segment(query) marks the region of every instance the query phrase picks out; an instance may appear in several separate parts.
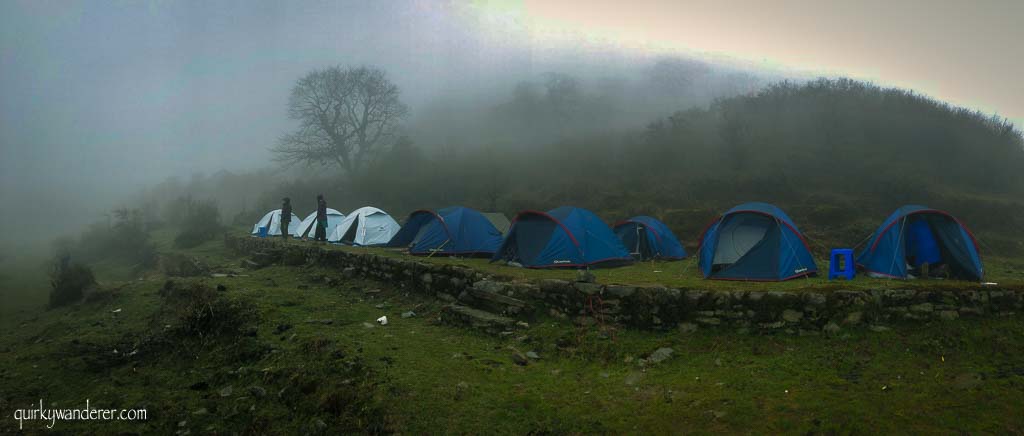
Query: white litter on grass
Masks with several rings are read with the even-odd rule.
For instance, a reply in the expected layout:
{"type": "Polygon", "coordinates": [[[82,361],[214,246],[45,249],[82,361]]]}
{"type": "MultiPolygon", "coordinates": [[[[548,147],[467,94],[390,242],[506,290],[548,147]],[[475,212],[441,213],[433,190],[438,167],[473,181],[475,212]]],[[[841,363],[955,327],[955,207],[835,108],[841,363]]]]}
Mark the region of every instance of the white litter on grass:
{"type": "Polygon", "coordinates": [[[984,282],[980,284],[983,286],[996,286],[999,284],[995,282],[984,282]]]}
{"type": "Polygon", "coordinates": [[[112,313],[119,313],[123,310],[120,308],[117,309],[112,311],[112,313]]]}
{"type": "Polygon", "coordinates": [[[388,324],[388,320],[386,316],[382,316],[376,320],[380,325],[386,325],[388,324]]]}

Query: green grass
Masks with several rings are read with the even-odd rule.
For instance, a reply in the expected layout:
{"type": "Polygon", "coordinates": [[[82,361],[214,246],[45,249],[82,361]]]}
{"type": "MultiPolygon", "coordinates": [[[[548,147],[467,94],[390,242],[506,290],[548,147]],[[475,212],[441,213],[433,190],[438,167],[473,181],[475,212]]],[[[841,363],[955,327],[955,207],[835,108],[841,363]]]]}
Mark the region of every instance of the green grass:
{"type": "MultiPolygon", "coordinates": [[[[93,405],[120,407],[146,406],[151,418],[146,422],[58,422],[57,431],[96,433],[127,432],[168,433],[187,428],[194,434],[215,432],[302,433],[312,419],[336,422],[324,399],[349,378],[333,369],[332,350],[370,367],[373,383],[364,387],[385,416],[388,430],[406,433],[687,433],[955,433],[1021,433],[1024,423],[1024,326],[1019,317],[891,326],[894,330],[878,334],[861,328],[846,329],[836,336],[749,335],[726,329],[703,329],[693,333],[651,332],[603,327],[580,328],[556,319],[543,318],[515,338],[498,338],[435,323],[439,302],[358,279],[331,289],[312,279],[322,275],[340,276],[338,271],[316,268],[269,267],[237,277],[190,279],[227,287],[226,297],[253,304],[260,320],[256,338],[160,352],[129,364],[97,369],[85,360],[162,329],[155,318],[162,301],[157,292],[165,278],[153,271],[128,274],[113,265],[98,265],[99,281],[123,287],[114,300],[52,310],[20,313],[0,321],[0,399],[4,399],[0,432],[13,431],[12,408],[45,402],[67,407],[81,406],[88,397],[93,405]],[[304,377],[317,381],[296,409],[276,394],[304,377]],[[640,365],[640,359],[661,346],[675,349],[674,357],[657,365],[640,365]],[[233,358],[239,349],[259,345],[277,350],[247,362],[233,358]],[[513,364],[510,354],[534,350],[542,357],[526,366],[513,364]],[[259,399],[243,392],[250,385],[263,386],[269,394],[259,399]],[[390,318],[387,326],[364,327],[383,314],[390,318]],[[230,384],[236,390],[232,397],[221,397],[216,391],[230,384]],[[276,325],[293,325],[284,334],[273,334],[276,325]],[[419,315],[405,320],[400,314],[411,309],[419,315]],[[189,389],[198,382],[207,382],[207,389],[189,389]],[[329,325],[307,321],[332,319],[329,325]],[[378,295],[362,291],[383,288],[378,295]]],[[[234,267],[238,261],[217,239],[187,251],[218,269],[234,267]]],[[[529,271],[481,263],[509,274],[565,278],[566,271],[529,271]]],[[[598,270],[599,281],[628,276],[622,270],[598,270]]],[[[162,250],[170,250],[164,234],[156,236],[162,250]]],[[[687,278],[677,283],[719,283],[687,278]]],[[[26,422],[32,432],[40,432],[39,422],[26,422]]],[[[660,273],[646,272],[645,276],[662,280],[660,273]]]]}
{"type": "MultiPolygon", "coordinates": [[[[919,288],[937,289],[972,289],[977,287],[977,283],[952,280],[899,280],[876,278],[859,275],[852,281],[827,280],[828,259],[816,259],[819,272],[816,276],[794,279],[782,282],[752,282],[712,280],[703,279],[694,256],[680,261],[649,261],[611,268],[596,268],[592,270],[600,284],[625,284],[643,286],[660,286],[685,289],[728,290],[776,290],[824,292],[843,289],[919,288]]],[[[498,262],[492,263],[487,258],[468,258],[433,256],[410,256],[404,250],[372,247],[352,247],[325,243],[324,248],[357,253],[369,253],[382,256],[404,258],[439,264],[457,265],[476,269],[497,276],[517,280],[530,280],[551,279],[576,280],[576,271],[572,269],[532,269],[507,266],[498,262]]],[[[1008,287],[1024,287],[1024,263],[1014,259],[1000,258],[985,258],[986,280],[1008,287]]],[[[308,241],[289,240],[290,244],[314,244],[308,241]]]]}

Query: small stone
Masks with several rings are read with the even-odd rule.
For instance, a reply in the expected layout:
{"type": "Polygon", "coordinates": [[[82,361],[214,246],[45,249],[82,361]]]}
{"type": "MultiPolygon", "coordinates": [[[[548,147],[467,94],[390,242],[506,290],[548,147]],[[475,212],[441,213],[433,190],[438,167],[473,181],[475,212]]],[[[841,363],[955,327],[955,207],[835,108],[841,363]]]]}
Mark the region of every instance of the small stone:
{"type": "Polygon", "coordinates": [[[577,282],[589,283],[593,283],[596,281],[596,277],[593,273],[588,270],[577,270],[576,279],[577,282]]]}
{"type": "Polygon", "coordinates": [[[527,351],[529,352],[525,353],[526,357],[530,358],[535,360],[540,359],[540,356],[534,351],[527,351]]]}
{"type": "Polygon", "coordinates": [[[965,390],[969,389],[974,388],[982,384],[983,378],[979,374],[973,373],[962,373],[955,378],[953,382],[953,386],[959,389],[965,390]]]}
{"type": "Polygon", "coordinates": [[[666,360],[670,358],[674,352],[674,349],[666,347],[663,347],[656,350],[648,357],[647,361],[651,363],[659,363],[666,360]]]}
{"type": "Polygon", "coordinates": [[[935,309],[931,303],[922,303],[920,304],[912,305],[908,308],[911,312],[920,313],[930,313],[935,309]]]}
{"type": "Polygon", "coordinates": [[[624,380],[624,384],[630,386],[635,385],[640,382],[643,375],[643,373],[639,371],[632,371],[624,380]]]}
{"type": "Polygon", "coordinates": [[[600,294],[603,288],[601,285],[595,283],[589,282],[579,282],[574,285],[577,290],[582,293],[586,295],[596,295],[600,294]]]}
{"type": "Polygon", "coordinates": [[[825,295],[818,293],[807,293],[806,300],[807,304],[813,307],[819,307],[823,306],[827,303],[827,299],[825,295]]]}
{"type": "Polygon", "coordinates": [[[413,311],[408,311],[401,314],[402,319],[403,318],[411,318],[416,316],[416,313],[413,311]]]}
{"type": "Polygon", "coordinates": [[[248,390],[254,397],[261,398],[266,396],[266,390],[263,388],[259,386],[253,385],[255,386],[250,386],[248,390]]]}
{"type": "Polygon", "coordinates": [[[833,322],[830,322],[824,326],[822,330],[826,333],[833,334],[834,334],[840,331],[841,329],[839,325],[833,322]]]}
{"type": "Polygon", "coordinates": [[[609,286],[605,289],[609,294],[615,296],[619,298],[623,298],[628,297],[634,294],[637,288],[626,286],[609,286]]]}
{"type": "Polygon", "coordinates": [[[782,319],[787,322],[791,323],[795,323],[800,321],[803,317],[803,313],[801,312],[790,309],[785,309],[782,314],[782,319]]]}
{"type": "Polygon", "coordinates": [[[200,416],[201,415],[206,415],[208,412],[209,411],[205,408],[200,408],[192,412],[192,415],[200,416]]]}
{"type": "Polygon", "coordinates": [[[973,307],[963,307],[959,308],[959,315],[967,315],[980,316],[984,314],[984,312],[982,309],[973,307]]]}
{"type": "Polygon", "coordinates": [[[843,324],[851,325],[855,325],[860,324],[863,318],[863,312],[858,311],[852,312],[847,315],[844,320],[843,324]]]}
{"type": "Polygon", "coordinates": [[[522,366],[526,366],[529,362],[526,356],[518,352],[516,352],[511,355],[511,360],[516,364],[522,366]]]}
{"type": "Polygon", "coordinates": [[[219,395],[222,397],[228,397],[232,396],[233,392],[233,387],[229,385],[219,390],[219,395]]]}
{"type": "Polygon", "coordinates": [[[363,322],[362,324],[364,328],[375,328],[375,325],[367,322],[363,322]]]}
{"type": "Polygon", "coordinates": [[[178,427],[185,427],[187,424],[187,420],[183,420],[178,422],[178,427]]]}
{"type": "Polygon", "coordinates": [[[892,330],[889,327],[880,325],[872,325],[870,326],[869,327],[869,331],[870,330],[877,333],[886,332],[892,330]]]}
{"type": "Polygon", "coordinates": [[[695,320],[698,324],[709,325],[720,325],[722,321],[718,318],[712,317],[701,317],[703,318],[698,318],[695,320]]]}
{"type": "Polygon", "coordinates": [[[318,418],[313,418],[310,422],[309,427],[310,433],[315,434],[321,434],[326,431],[327,425],[324,421],[318,418]]]}
{"type": "Polygon", "coordinates": [[[697,331],[699,327],[697,324],[691,323],[681,323],[678,328],[680,333],[691,333],[697,331]]]}

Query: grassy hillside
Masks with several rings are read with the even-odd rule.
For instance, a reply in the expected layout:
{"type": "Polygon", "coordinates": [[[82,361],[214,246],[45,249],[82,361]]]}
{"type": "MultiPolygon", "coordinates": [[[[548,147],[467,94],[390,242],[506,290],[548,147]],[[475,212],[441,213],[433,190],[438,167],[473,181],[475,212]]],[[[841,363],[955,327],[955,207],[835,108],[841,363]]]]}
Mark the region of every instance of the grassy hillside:
{"type": "Polygon", "coordinates": [[[462,205],[512,215],[523,209],[547,210],[564,204],[589,208],[609,222],[640,214],[659,216],[692,249],[705,225],[714,217],[740,202],[767,201],[783,207],[812,242],[812,248],[822,255],[829,247],[854,246],[867,237],[894,209],[905,204],[922,204],[948,211],[962,219],[980,239],[984,253],[1007,256],[1024,256],[1024,141],[1019,130],[1003,119],[955,107],[904,90],[887,89],[852,80],[820,80],[803,84],[777,83],[754,94],[719,100],[705,108],[680,111],[636,129],[611,129],[584,137],[568,137],[560,141],[495,145],[491,138],[481,134],[475,146],[458,147],[406,138],[377,153],[370,167],[355,175],[337,175],[330,168],[314,173],[302,168],[288,168],[275,175],[263,172],[198,177],[186,184],[171,181],[150,192],[148,205],[167,203],[160,215],[172,215],[181,205],[166,201],[187,195],[219,202],[233,225],[250,225],[288,195],[302,217],[314,208],[316,194],[325,193],[330,207],[346,212],[367,204],[381,207],[399,218],[416,209],[462,205]]]}
{"type": "MultiPolygon", "coordinates": [[[[254,433],[421,432],[492,433],[760,432],[1011,433],[1024,431],[1018,405],[1024,404],[1024,325],[1016,317],[892,327],[888,332],[848,327],[835,336],[758,335],[722,329],[662,332],[621,331],[607,326],[577,327],[563,320],[542,318],[518,337],[497,338],[434,322],[441,304],[367,281],[349,280],[328,287],[321,277],[340,279],[340,272],[318,268],[269,267],[236,277],[178,279],[169,288],[162,273],[148,269],[126,278],[122,263],[96,266],[103,287],[117,291],[89,303],[60,309],[28,311],[0,320],[0,396],[4,431],[13,431],[12,409],[43,403],[57,407],[81,407],[88,398],[95,407],[146,407],[148,422],[57,422],[56,431],[92,433],[129,432],[254,433]],[[645,361],[656,349],[672,348],[671,357],[658,363],[645,361]],[[511,356],[530,351],[540,357],[520,366],[511,356]],[[381,314],[390,317],[387,327],[373,324],[381,314]]],[[[153,240],[159,252],[183,252],[223,271],[239,263],[216,239],[187,250],[172,249],[172,232],[161,232],[153,240]]],[[[27,431],[42,431],[40,422],[25,421],[27,431]]]]}

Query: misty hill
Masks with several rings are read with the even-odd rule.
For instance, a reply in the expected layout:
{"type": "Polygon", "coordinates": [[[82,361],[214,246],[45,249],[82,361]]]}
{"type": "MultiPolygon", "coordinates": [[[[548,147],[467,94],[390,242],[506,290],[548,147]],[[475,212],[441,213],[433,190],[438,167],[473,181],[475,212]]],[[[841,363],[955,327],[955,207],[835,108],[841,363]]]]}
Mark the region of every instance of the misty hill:
{"type": "MultiPolygon", "coordinates": [[[[187,190],[164,189],[163,197],[180,192],[227,202],[248,199],[235,224],[248,224],[288,194],[301,215],[312,208],[315,194],[324,192],[333,207],[345,210],[372,203],[399,217],[414,209],[458,204],[512,214],[521,209],[546,209],[568,204],[592,209],[609,221],[637,214],[660,215],[689,246],[695,244],[700,229],[718,213],[744,200],[774,201],[789,212],[811,238],[821,243],[814,250],[823,251],[828,244],[853,245],[868,234],[889,212],[905,203],[918,203],[948,210],[964,219],[983,240],[983,249],[1004,253],[1018,252],[1024,227],[1024,205],[1017,199],[1024,190],[1024,139],[1008,121],[948,105],[911,92],[842,79],[823,79],[803,84],[784,82],[771,85],[754,94],[717,100],[704,108],[687,109],[649,123],[646,128],[618,129],[546,143],[454,147],[415,143],[416,138],[404,138],[379,156],[366,171],[353,177],[334,175],[285,177],[278,183],[265,173],[221,175],[190,183],[187,190]]],[[[478,143],[491,144],[485,137],[478,143]]]]}

